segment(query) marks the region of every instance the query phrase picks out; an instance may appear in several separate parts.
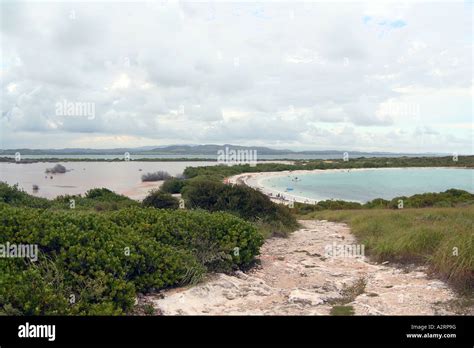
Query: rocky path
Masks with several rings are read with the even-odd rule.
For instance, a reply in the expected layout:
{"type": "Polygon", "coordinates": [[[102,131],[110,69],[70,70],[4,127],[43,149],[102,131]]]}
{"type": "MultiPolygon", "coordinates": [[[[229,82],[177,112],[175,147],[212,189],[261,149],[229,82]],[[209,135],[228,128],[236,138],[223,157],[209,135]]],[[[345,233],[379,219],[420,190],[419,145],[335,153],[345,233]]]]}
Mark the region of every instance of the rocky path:
{"type": "Polygon", "coordinates": [[[325,247],[329,245],[349,245],[357,243],[345,224],[311,220],[301,222],[303,227],[286,239],[274,238],[267,240],[261,249],[260,264],[247,273],[239,272],[234,275],[217,274],[212,276],[206,281],[194,287],[173,289],[162,293],[146,296],[146,302],[151,303],[157,310],[165,315],[220,315],[224,314],[237,315],[328,315],[334,306],[351,307],[356,315],[419,315],[450,314],[441,303],[454,299],[456,295],[442,282],[428,277],[421,267],[409,271],[386,264],[369,263],[365,257],[328,257],[325,247]]]}

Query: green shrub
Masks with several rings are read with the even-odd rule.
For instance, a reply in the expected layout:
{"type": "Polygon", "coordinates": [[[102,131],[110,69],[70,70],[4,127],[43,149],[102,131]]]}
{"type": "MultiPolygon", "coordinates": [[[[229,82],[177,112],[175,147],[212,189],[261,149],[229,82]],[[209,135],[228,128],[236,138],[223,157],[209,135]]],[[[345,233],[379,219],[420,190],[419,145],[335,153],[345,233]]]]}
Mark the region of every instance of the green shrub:
{"type": "Polygon", "coordinates": [[[312,212],[327,210],[381,209],[387,208],[394,209],[398,209],[399,201],[402,200],[404,208],[448,207],[453,207],[474,204],[474,195],[466,191],[455,189],[450,189],[444,192],[416,194],[408,197],[404,196],[396,197],[390,200],[378,198],[363,204],[356,202],[352,202],[337,200],[330,200],[320,201],[315,204],[295,203],[295,213],[302,215],[308,214],[312,212]]]}
{"type": "Polygon", "coordinates": [[[37,197],[29,194],[18,188],[18,185],[11,186],[4,182],[0,182],[0,202],[6,203],[13,206],[21,206],[37,208],[49,208],[52,204],[52,202],[44,198],[37,197]]]}
{"type": "Polygon", "coordinates": [[[251,263],[263,241],[261,236],[252,225],[234,216],[223,213],[212,214],[201,211],[175,211],[150,209],[137,207],[98,214],[93,212],[70,210],[45,210],[12,207],[6,204],[0,204],[0,244],[37,244],[40,252],[39,258],[36,263],[23,259],[0,259],[0,314],[37,315],[75,314],[82,315],[114,315],[128,313],[132,308],[136,292],[142,292],[196,282],[208,271],[224,271],[244,266],[251,263]],[[70,301],[72,294],[76,301],[70,301]]]}
{"type": "Polygon", "coordinates": [[[298,203],[298,202],[294,204],[295,208],[295,214],[305,214],[316,211],[327,210],[335,210],[354,209],[358,209],[363,208],[361,204],[357,202],[351,202],[339,200],[327,200],[323,201],[320,201],[312,205],[304,203],[298,203]]]}
{"type": "Polygon", "coordinates": [[[85,196],[77,195],[71,195],[59,196],[51,201],[53,208],[60,209],[70,209],[71,200],[74,200],[75,210],[88,210],[103,211],[116,210],[139,205],[139,202],[136,201],[105,188],[95,188],[86,192],[85,196]]]}
{"type": "Polygon", "coordinates": [[[186,200],[187,207],[204,209],[212,212],[219,211],[231,212],[247,220],[260,223],[274,225],[287,230],[294,230],[298,225],[296,220],[287,207],[273,203],[267,196],[262,193],[247,186],[233,185],[227,185],[220,182],[205,180],[196,180],[188,184],[183,190],[183,196],[186,200]]]}
{"type": "Polygon", "coordinates": [[[171,195],[172,194],[162,192],[158,190],[152,190],[144,199],[142,203],[144,207],[152,207],[162,209],[178,209],[179,205],[179,200],[171,195]]]}
{"type": "Polygon", "coordinates": [[[181,193],[182,188],[185,186],[186,182],[185,180],[176,178],[171,178],[166,180],[165,180],[160,189],[163,192],[172,194],[181,193]]]}
{"type": "Polygon", "coordinates": [[[128,209],[108,214],[109,218],[117,225],[123,227],[129,227],[143,235],[151,236],[156,240],[162,243],[176,246],[187,250],[191,250],[201,263],[215,271],[223,271],[235,266],[246,266],[251,262],[263,243],[263,239],[256,229],[251,224],[231,215],[224,213],[215,213],[211,214],[201,211],[188,211],[180,210],[174,211],[160,210],[158,215],[153,209],[128,209]],[[239,248],[238,253],[235,252],[235,248],[239,248]]]}

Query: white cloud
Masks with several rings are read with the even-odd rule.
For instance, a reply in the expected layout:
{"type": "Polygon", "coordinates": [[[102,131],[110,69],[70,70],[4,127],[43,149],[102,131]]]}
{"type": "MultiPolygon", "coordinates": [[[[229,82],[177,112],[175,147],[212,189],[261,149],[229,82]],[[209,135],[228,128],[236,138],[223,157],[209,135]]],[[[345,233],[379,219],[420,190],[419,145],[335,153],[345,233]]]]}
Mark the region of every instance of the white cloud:
{"type": "Polygon", "coordinates": [[[3,97],[0,123],[2,147],[55,147],[82,146],[113,147],[178,143],[233,143],[301,148],[395,151],[455,151],[463,153],[472,151],[472,127],[459,126],[472,123],[472,5],[459,2],[402,4],[373,1],[365,3],[225,3],[47,3],[2,3],[1,39],[2,45],[1,85],[3,97]],[[54,105],[63,99],[94,103],[96,116],[92,118],[57,118],[54,105]]]}

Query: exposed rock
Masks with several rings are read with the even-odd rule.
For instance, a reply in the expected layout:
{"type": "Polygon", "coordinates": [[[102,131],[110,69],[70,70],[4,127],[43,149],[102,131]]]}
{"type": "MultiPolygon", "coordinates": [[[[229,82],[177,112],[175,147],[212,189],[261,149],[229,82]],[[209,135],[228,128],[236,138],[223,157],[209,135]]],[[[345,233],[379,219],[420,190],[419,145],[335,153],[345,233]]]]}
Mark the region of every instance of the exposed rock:
{"type": "Polygon", "coordinates": [[[315,293],[311,293],[311,292],[298,289],[291,291],[290,295],[289,296],[289,302],[296,303],[301,303],[305,305],[318,305],[324,303],[324,300],[320,294],[315,293]]]}

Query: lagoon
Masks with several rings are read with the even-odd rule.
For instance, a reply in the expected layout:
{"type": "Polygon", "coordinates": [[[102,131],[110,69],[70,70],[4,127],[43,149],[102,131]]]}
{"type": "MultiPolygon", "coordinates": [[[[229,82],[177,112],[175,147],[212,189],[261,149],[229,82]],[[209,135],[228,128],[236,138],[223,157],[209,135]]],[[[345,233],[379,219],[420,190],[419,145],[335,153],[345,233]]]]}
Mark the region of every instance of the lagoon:
{"type": "Polygon", "coordinates": [[[63,174],[45,174],[45,169],[54,167],[55,163],[40,162],[34,163],[0,163],[0,180],[11,185],[16,184],[28,193],[47,198],[54,198],[60,195],[84,194],[88,190],[94,188],[107,188],[117,193],[125,195],[135,199],[141,199],[145,197],[149,190],[159,187],[162,182],[141,182],[141,176],[147,172],[166,171],[173,176],[181,174],[188,165],[192,167],[217,165],[217,162],[198,161],[154,162],[124,161],[120,162],[61,162],[69,170],[63,174]],[[39,185],[39,191],[33,191],[33,185],[39,185]]]}
{"type": "Polygon", "coordinates": [[[291,199],[298,196],[300,202],[306,199],[316,201],[331,199],[364,203],[376,198],[390,199],[400,196],[408,196],[421,193],[432,192],[441,192],[453,188],[459,189],[474,193],[474,170],[461,168],[385,168],[383,169],[339,170],[330,170],[311,172],[276,173],[267,176],[262,175],[258,182],[258,186],[274,194],[280,193],[285,197],[291,199]]]}

